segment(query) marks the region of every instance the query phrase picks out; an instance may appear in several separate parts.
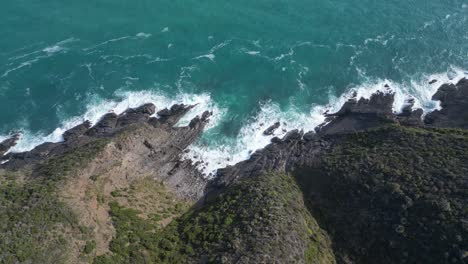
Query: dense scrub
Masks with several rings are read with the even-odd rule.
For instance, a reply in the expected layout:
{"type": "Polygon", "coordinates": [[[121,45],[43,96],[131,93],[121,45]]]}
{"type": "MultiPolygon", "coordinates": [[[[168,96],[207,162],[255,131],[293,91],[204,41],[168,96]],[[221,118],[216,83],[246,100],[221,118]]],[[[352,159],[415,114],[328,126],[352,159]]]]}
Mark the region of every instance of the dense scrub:
{"type": "Polygon", "coordinates": [[[139,212],[132,209],[124,208],[115,203],[111,203],[111,212],[117,232],[115,239],[110,243],[113,254],[97,258],[94,263],[199,263],[200,261],[210,263],[260,263],[264,262],[287,263],[335,263],[327,237],[304,207],[301,193],[292,177],[284,175],[268,174],[261,177],[241,180],[215,199],[204,206],[190,211],[163,229],[159,229],[155,219],[144,220],[138,216],[139,212]]]}
{"type": "Polygon", "coordinates": [[[312,213],[332,238],[339,262],[353,261],[359,263],[462,263],[467,260],[468,214],[468,132],[464,130],[408,128],[393,125],[388,127],[354,134],[334,136],[329,139],[336,142],[332,150],[322,157],[322,164],[312,168],[303,168],[295,173],[302,187],[312,213]]]}
{"type": "Polygon", "coordinates": [[[0,172],[0,263],[67,263],[67,247],[72,246],[69,242],[71,233],[82,233],[83,229],[79,226],[76,216],[59,199],[57,193],[61,180],[72,171],[78,169],[93,157],[104,147],[107,141],[99,140],[56,158],[52,158],[44,164],[39,165],[33,177],[26,171],[16,172],[0,172]]]}

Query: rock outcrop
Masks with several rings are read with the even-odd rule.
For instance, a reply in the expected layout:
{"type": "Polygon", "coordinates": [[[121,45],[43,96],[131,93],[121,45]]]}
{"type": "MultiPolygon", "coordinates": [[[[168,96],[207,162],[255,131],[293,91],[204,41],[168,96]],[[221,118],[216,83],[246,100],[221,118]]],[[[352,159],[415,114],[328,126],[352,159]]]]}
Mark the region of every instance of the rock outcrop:
{"type": "Polygon", "coordinates": [[[382,125],[382,123],[389,123],[394,122],[394,117],[392,109],[394,99],[394,95],[389,92],[384,93],[379,91],[371,96],[370,99],[360,98],[359,100],[353,98],[346,102],[338,112],[333,114],[328,114],[326,122],[324,125],[318,127],[316,130],[318,134],[326,134],[351,133],[356,131],[368,129],[382,125]]]}
{"type": "Polygon", "coordinates": [[[396,118],[400,124],[402,124],[408,126],[414,126],[421,127],[424,125],[422,120],[423,110],[419,108],[420,109],[413,110],[414,104],[414,99],[409,99],[406,104],[403,108],[401,113],[396,116],[396,118]]]}
{"type": "Polygon", "coordinates": [[[273,135],[276,130],[280,127],[280,122],[275,122],[275,123],[266,129],[263,133],[263,134],[268,136],[269,135],[273,135]]]}
{"type": "Polygon", "coordinates": [[[436,110],[428,114],[425,118],[424,123],[430,126],[439,127],[468,128],[468,79],[463,78],[456,85],[452,84],[443,84],[432,98],[434,100],[440,101],[441,110],[436,110]]]}
{"type": "Polygon", "coordinates": [[[11,137],[1,142],[0,143],[0,157],[2,156],[13,147],[15,146],[20,137],[20,134],[16,134],[11,137]]]}

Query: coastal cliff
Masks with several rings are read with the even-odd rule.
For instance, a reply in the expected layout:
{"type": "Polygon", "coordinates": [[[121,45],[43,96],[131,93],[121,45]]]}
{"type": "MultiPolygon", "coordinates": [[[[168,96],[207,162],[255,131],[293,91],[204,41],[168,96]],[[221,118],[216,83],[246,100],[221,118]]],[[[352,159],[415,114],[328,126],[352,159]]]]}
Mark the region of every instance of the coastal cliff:
{"type": "Polygon", "coordinates": [[[0,168],[0,214],[1,220],[0,262],[5,263],[466,263],[468,259],[468,105],[468,80],[462,79],[455,85],[443,84],[433,98],[441,103],[441,109],[424,115],[422,109],[413,109],[411,102],[398,115],[392,111],[394,96],[386,87],[368,99],[350,98],[338,112],[327,115],[327,121],[312,131],[290,130],[284,138],[273,138],[271,144],[253,153],[248,160],[219,170],[214,178],[206,179],[189,160],[181,160],[181,156],[203,131],[210,118],[209,111],[195,118],[185,127],[174,126],[193,106],[179,105],[155,113],[155,106],[151,104],[128,110],[120,115],[108,113],[96,124],[84,123],[66,132],[63,142],[43,144],[26,153],[6,153],[18,139],[18,134],[0,144],[1,163],[0,168]]]}

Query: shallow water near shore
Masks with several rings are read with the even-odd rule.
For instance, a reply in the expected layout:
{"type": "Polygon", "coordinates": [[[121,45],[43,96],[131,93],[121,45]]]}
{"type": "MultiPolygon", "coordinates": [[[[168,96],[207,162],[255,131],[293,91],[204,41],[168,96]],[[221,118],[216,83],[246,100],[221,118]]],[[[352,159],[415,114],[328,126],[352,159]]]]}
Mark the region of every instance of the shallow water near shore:
{"type": "Polygon", "coordinates": [[[207,109],[214,111],[212,121],[202,137],[185,157],[208,162],[202,169],[208,174],[216,169],[246,159],[251,152],[268,144],[270,138],[261,133],[272,123],[280,120],[281,126],[275,135],[280,136],[292,129],[311,130],[324,120],[323,112],[337,110],[354,91],[365,98],[388,84],[396,94],[394,109],[397,113],[411,95],[416,99],[416,105],[429,111],[439,106],[430,97],[443,82],[455,82],[468,75],[468,1],[415,0],[398,3],[367,1],[352,2],[316,0],[286,1],[282,0],[264,1],[152,1],[98,0],[91,4],[57,0],[43,1],[33,0],[2,3],[0,30],[3,36],[0,46],[0,140],[17,130],[24,132],[22,138],[13,151],[26,151],[45,141],[60,141],[64,131],[85,120],[95,122],[108,111],[122,112],[127,108],[153,101],[160,110],[175,103],[198,104],[178,125],[183,125],[196,115],[207,109]],[[429,84],[435,78],[438,82],[429,84]]]}

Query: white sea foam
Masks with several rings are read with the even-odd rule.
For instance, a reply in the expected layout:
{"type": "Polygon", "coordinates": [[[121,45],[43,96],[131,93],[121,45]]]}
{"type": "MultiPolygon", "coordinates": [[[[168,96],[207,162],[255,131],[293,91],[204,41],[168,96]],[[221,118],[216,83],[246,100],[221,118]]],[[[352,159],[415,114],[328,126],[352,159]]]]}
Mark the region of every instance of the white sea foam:
{"type": "Polygon", "coordinates": [[[325,113],[337,112],[345,102],[355,94],[360,98],[370,98],[376,91],[392,92],[396,95],[393,107],[394,112],[400,112],[403,106],[407,103],[407,99],[411,98],[415,99],[415,108],[422,108],[427,112],[438,108],[438,103],[431,100],[432,96],[443,83],[455,83],[468,74],[459,68],[451,68],[448,73],[442,73],[426,75],[407,84],[403,84],[387,80],[370,80],[361,85],[352,88],[338,98],[329,94],[329,103],[325,105],[313,105],[308,113],[300,112],[292,105],[282,110],[277,104],[270,102],[263,104],[257,116],[243,126],[234,141],[220,145],[204,145],[198,142],[190,147],[190,152],[184,155],[184,159],[189,159],[199,164],[197,168],[210,178],[214,175],[217,169],[232,165],[249,158],[252,153],[270,143],[272,137],[283,137],[289,131],[293,129],[301,129],[305,131],[313,131],[315,127],[325,121],[325,113]],[[279,121],[281,125],[272,136],[263,135],[263,131],[271,125],[279,121]],[[433,84],[428,83],[434,79],[439,80],[433,84]],[[391,89],[384,88],[387,84],[391,89]]]}
{"type": "Polygon", "coordinates": [[[216,145],[204,145],[197,143],[189,147],[190,151],[183,157],[194,162],[201,162],[198,166],[199,170],[209,177],[214,175],[215,171],[228,165],[233,165],[243,160],[248,159],[253,152],[266,146],[270,141],[273,136],[283,137],[290,129],[301,128],[306,131],[311,130],[324,121],[324,117],[321,111],[324,108],[315,108],[309,113],[301,113],[292,106],[283,112],[278,105],[271,102],[262,105],[260,110],[257,116],[243,126],[235,140],[232,144],[216,145]],[[277,121],[281,122],[281,127],[275,131],[274,135],[270,136],[263,135],[263,131],[277,121]]]}
{"type": "Polygon", "coordinates": [[[124,36],[122,37],[110,39],[87,48],[84,48],[83,51],[90,51],[102,46],[107,45],[107,44],[116,42],[128,39],[133,38],[132,36],[124,36]]]}
{"type": "Polygon", "coordinates": [[[140,38],[148,38],[152,36],[152,34],[141,32],[135,35],[137,36],[135,37],[140,38]]]}
{"type": "Polygon", "coordinates": [[[260,51],[245,51],[246,54],[254,56],[260,54],[260,51]]]}
{"type": "MultiPolygon", "coordinates": [[[[15,61],[25,59],[29,60],[21,62],[14,67],[7,69],[0,77],[1,78],[5,78],[11,73],[26,67],[29,67],[43,59],[51,57],[57,53],[64,52],[68,49],[62,46],[71,42],[79,41],[74,38],[70,38],[58,42],[50,46],[45,47],[45,48],[14,57],[8,59],[11,61],[15,61]],[[29,58],[33,55],[37,56],[33,58],[29,58]]],[[[12,65],[15,63],[11,63],[7,65],[12,65]]]]}
{"type": "Polygon", "coordinates": [[[214,61],[214,60],[216,56],[213,54],[207,54],[199,56],[193,58],[194,60],[201,59],[205,58],[210,60],[213,61],[214,61]]]}
{"type": "Polygon", "coordinates": [[[64,50],[66,49],[58,45],[54,45],[54,46],[47,47],[43,49],[43,52],[50,54],[52,54],[63,51],[64,50]]]}
{"type": "MultiPolygon", "coordinates": [[[[455,83],[468,74],[461,69],[453,67],[446,73],[439,73],[424,76],[405,84],[381,79],[364,81],[362,85],[354,87],[338,97],[329,94],[328,105],[313,105],[308,112],[300,111],[292,104],[285,108],[281,108],[275,102],[267,102],[262,104],[257,115],[245,123],[238,133],[237,137],[222,144],[211,144],[205,145],[201,142],[196,143],[189,147],[190,151],[182,159],[191,159],[194,163],[200,161],[198,168],[207,176],[213,176],[216,170],[229,165],[233,165],[248,158],[253,152],[266,146],[274,136],[282,137],[289,131],[293,129],[301,129],[305,131],[311,131],[326,120],[324,114],[338,111],[345,102],[355,93],[358,98],[368,98],[377,91],[395,92],[394,112],[399,112],[406,103],[408,98],[415,98],[415,107],[420,107],[427,111],[437,108],[438,104],[430,99],[442,83],[455,83]],[[280,128],[271,136],[263,136],[263,131],[278,120],[281,124],[280,128]],[[428,83],[434,79],[439,80],[433,84],[428,83]],[[391,87],[389,91],[383,86],[387,85],[391,87]]],[[[61,141],[63,132],[86,120],[96,123],[102,115],[110,111],[120,114],[130,107],[136,107],[145,103],[153,102],[159,109],[171,106],[176,103],[198,104],[179,122],[178,126],[187,125],[192,118],[206,110],[213,111],[213,116],[207,129],[215,128],[219,124],[227,110],[219,107],[208,94],[197,95],[193,94],[181,94],[174,96],[168,96],[150,91],[130,92],[121,91],[116,93],[117,100],[104,100],[100,98],[94,98],[89,101],[84,115],[68,119],[58,128],[48,135],[31,133],[28,129],[23,128],[23,134],[17,145],[11,150],[15,152],[27,151],[44,142],[56,142],[61,141]]],[[[5,136],[0,136],[0,139],[5,139],[5,136]]],[[[184,70],[182,74],[187,74],[184,70]]]]}
{"type": "MultiPolygon", "coordinates": [[[[137,107],[146,103],[154,103],[158,110],[171,106],[177,103],[181,103],[189,105],[198,105],[192,109],[180,123],[181,125],[188,124],[191,118],[201,114],[203,111],[208,110],[213,112],[213,120],[218,120],[224,111],[217,107],[212,101],[209,95],[205,94],[196,95],[192,94],[180,94],[172,97],[157,93],[148,91],[132,92],[121,92],[116,93],[117,100],[107,100],[99,98],[92,98],[86,108],[85,112],[82,116],[78,116],[68,119],[62,123],[60,127],[55,129],[52,133],[48,134],[40,133],[33,133],[26,127],[22,127],[23,134],[15,147],[9,151],[16,152],[28,151],[45,142],[59,142],[63,140],[62,134],[69,129],[87,120],[91,121],[94,124],[105,114],[112,111],[119,114],[131,107],[137,107]]],[[[4,139],[9,138],[6,136],[0,136],[0,139],[4,139]]]]}
{"type": "Polygon", "coordinates": [[[161,32],[164,33],[169,32],[169,27],[166,27],[162,29],[161,32]]]}

